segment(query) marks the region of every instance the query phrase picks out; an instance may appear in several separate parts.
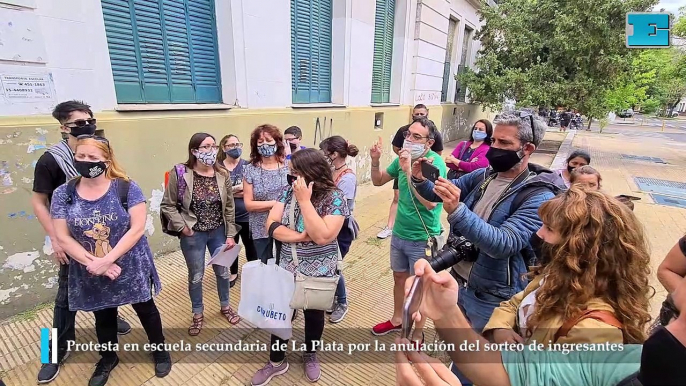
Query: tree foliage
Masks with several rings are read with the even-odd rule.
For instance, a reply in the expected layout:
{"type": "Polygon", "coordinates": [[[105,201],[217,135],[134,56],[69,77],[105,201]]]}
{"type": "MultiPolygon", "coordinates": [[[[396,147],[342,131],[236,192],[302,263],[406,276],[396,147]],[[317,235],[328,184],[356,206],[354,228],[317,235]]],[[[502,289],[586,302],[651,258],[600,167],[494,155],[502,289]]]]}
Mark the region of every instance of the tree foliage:
{"type": "MultiPolygon", "coordinates": [[[[625,14],[630,11],[647,11],[656,4],[657,0],[505,0],[499,1],[497,7],[482,6],[480,12],[483,26],[474,37],[482,42],[476,64],[478,71],[467,71],[459,80],[468,86],[471,101],[497,108],[507,99],[515,99],[519,105],[565,106],[578,109],[584,114],[597,117],[605,115],[607,108],[603,102],[610,90],[614,89],[630,71],[634,53],[625,47],[625,14]]],[[[629,86],[624,90],[615,90],[613,97],[618,100],[623,96],[637,91],[635,86],[629,86]]]]}

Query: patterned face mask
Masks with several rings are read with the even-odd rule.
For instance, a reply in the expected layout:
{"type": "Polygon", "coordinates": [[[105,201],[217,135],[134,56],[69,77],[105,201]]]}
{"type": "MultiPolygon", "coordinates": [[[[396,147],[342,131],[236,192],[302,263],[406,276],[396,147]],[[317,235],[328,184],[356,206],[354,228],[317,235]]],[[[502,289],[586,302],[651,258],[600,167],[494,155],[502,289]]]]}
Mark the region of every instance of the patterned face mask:
{"type": "Polygon", "coordinates": [[[276,144],[263,144],[259,146],[258,147],[258,152],[261,156],[265,157],[269,157],[273,156],[276,152],[277,148],[276,144]]]}
{"type": "Polygon", "coordinates": [[[83,178],[95,178],[100,176],[106,171],[107,167],[106,163],[102,161],[95,162],[85,161],[81,161],[75,160],[74,163],[75,168],[83,178]]]}
{"type": "Polygon", "coordinates": [[[215,164],[218,151],[219,150],[215,149],[208,152],[195,151],[194,155],[198,158],[199,161],[208,166],[212,166],[215,164]]]}

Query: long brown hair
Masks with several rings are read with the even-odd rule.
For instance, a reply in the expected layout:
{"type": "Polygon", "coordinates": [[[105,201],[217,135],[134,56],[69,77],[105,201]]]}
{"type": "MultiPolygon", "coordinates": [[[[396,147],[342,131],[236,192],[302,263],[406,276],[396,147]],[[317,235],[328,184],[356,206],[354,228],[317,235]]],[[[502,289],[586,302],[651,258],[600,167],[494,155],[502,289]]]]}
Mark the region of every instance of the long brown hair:
{"type": "MultiPolygon", "coordinates": [[[[210,134],[201,132],[195,134],[190,138],[188,146],[188,160],[183,164],[189,169],[193,169],[198,161],[197,157],[193,154],[193,150],[198,150],[203,141],[209,137],[213,139],[216,145],[216,138],[210,134]]],[[[226,171],[221,165],[219,161],[217,160],[212,167],[215,172],[226,175],[226,171]]]]}
{"type": "Polygon", "coordinates": [[[105,159],[109,164],[105,172],[105,176],[109,179],[112,180],[120,178],[128,181],[129,178],[124,170],[116,159],[112,148],[107,140],[100,140],[93,138],[85,138],[78,141],[75,150],[82,145],[89,145],[97,147],[104,155],[105,159]]]}
{"type": "Polygon", "coordinates": [[[224,146],[229,139],[233,137],[237,139],[238,140],[240,140],[236,135],[232,134],[228,134],[223,137],[219,143],[219,149],[217,157],[217,163],[223,165],[224,160],[228,157],[227,156],[223,149],[224,149],[224,146]]]}
{"type": "Polygon", "coordinates": [[[313,182],[312,203],[319,202],[329,193],[337,189],[333,179],[331,167],[322,152],[313,148],[306,148],[298,151],[292,154],[290,162],[290,168],[296,171],[300,176],[304,177],[307,183],[313,182]]]}
{"type": "Polygon", "coordinates": [[[275,140],[277,148],[275,155],[276,160],[279,162],[283,162],[285,155],[285,150],[283,140],[283,136],[280,131],[276,126],[268,124],[263,124],[254,129],[250,137],[250,164],[256,165],[262,162],[262,157],[259,153],[257,143],[262,133],[268,134],[270,136],[275,140]]]}
{"type": "Polygon", "coordinates": [[[649,298],[655,293],[649,282],[650,268],[650,255],[648,243],[642,226],[632,211],[612,197],[602,192],[586,190],[573,185],[567,192],[540,205],[539,214],[543,224],[561,235],[561,242],[548,247],[549,259],[541,272],[546,279],[536,293],[536,308],[526,324],[532,329],[557,316],[566,321],[579,315],[591,299],[600,298],[614,308],[615,315],[623,325],[624,336],[627,343],[642,343],[646,338],[646,325],[651,319],[649,312],[649,298]]]}

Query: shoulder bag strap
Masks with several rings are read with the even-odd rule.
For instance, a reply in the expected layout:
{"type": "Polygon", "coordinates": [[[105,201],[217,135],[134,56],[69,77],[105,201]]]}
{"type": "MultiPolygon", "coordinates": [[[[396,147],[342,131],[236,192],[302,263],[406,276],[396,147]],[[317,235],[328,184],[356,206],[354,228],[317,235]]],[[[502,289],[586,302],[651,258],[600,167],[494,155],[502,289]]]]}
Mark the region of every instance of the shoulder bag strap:
{"type": "Polygon", "coordinates": [[[184,175],[186,171],[186,168],[184,164],[175,164],[175,169],[177,176],[177,205],[182,205],[183,198],[187,187],[185,180],[184,175]]]}
{"type": "Polygon", "coordinates": [[[67,204],[71,205],[74,201],[74,199],[76,192],[76,186],[80,179],[80,177],[75,177],[77,178],[73,178],[67,182],[66,195],[66,200],[67,204]]]}
{"type": "Polygon", "coordinates": [[[559,328],[554,337],[554,342],[557,342],[561,337],[565,337],[573,327],[583,320],[586,319],[593,319],[623,330],[623,325],[615,316],[612,312],[601,310],[586,310],[576,318],[569,319],[559,328]]]}
{"type": "MultiPolygon", "coordinates": [[[[291,198],[289,212],[289,228],[295,231],[297,231],[295,220],[295,207],[297,203],[294,192],[291,190],[291,198]]],[[[296,269],[299,263],[297,256],[296,243],[292,242],[294,243],[289,243],[291,248],[292,258],[295,265],[296,269]]]]}
{"type": "Polygon", "coordinates": [[[119,199],[122,206],[127,213],[129,208],[128,201],[128,196],[130,185],[130,181],[122,178],[117,180],[117,187],[119,199]]]}

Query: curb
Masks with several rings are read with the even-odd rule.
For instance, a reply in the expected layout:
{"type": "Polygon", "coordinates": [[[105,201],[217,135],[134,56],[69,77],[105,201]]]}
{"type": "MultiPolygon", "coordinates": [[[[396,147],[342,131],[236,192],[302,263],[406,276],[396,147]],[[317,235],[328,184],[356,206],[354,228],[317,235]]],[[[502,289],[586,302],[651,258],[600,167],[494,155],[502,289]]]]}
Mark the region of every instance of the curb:
{"type": "Polygon", "coordinates": [[[571,152],[573,140],[576,134],[576,131],[570,131],[562,143],[556,155],[551,164],[550,169],[553,170],[559,169],[563,167],[567,157],[571,152]]]}

